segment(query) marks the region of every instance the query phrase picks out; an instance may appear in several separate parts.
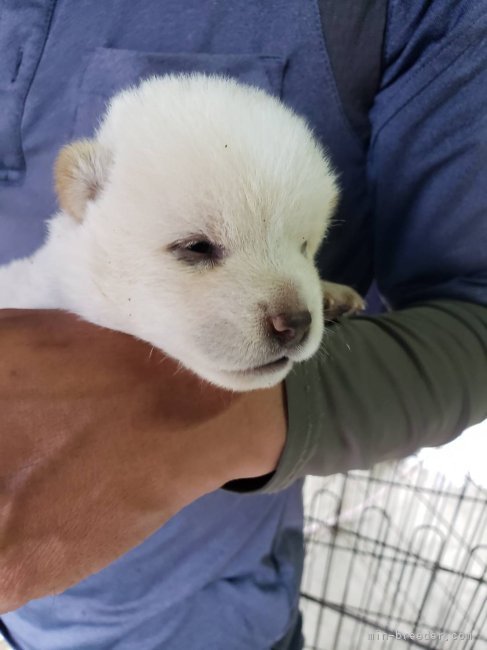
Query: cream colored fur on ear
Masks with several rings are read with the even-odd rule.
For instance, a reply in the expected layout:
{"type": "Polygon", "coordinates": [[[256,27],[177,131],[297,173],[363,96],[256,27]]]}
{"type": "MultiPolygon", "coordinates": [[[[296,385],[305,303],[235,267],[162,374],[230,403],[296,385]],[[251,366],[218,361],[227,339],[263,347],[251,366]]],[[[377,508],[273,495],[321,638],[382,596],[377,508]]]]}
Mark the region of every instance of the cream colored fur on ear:
{"type": "Polygon", "coordinates": [[[95,199],[103,188],[107,179],[111,161],[111,155],[109,151],[95,140],[79,140],[65,147],[59,153],[55,166],[55,184],[60,206],[64,211],[79,221],[83,220],[87,203],[95,199]]]}

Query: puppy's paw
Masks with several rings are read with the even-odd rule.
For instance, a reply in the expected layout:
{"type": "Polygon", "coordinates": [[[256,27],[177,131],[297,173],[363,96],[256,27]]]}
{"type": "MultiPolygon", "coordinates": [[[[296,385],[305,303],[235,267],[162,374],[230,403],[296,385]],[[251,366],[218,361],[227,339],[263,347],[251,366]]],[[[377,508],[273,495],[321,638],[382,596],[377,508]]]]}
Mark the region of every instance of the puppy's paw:
{"type": "Polygon", "coordinates": [[[348,286],[325,281],[322,281],[324,312],[325,320],[335,320],[342,316],[349,316],[365,310],[366,304],[364,300],[355,290],[348,286]]]}

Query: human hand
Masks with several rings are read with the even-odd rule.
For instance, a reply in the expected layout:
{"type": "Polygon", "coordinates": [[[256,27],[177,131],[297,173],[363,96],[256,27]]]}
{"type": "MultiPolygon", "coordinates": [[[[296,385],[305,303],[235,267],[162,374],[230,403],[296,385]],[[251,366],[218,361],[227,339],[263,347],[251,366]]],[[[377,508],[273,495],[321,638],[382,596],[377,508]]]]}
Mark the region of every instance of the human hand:
{"type": "Polygon", "coordinates": [[[145,539],[184,506],[232,479],[263,475],[274,470],[283,446],[286,428],[282,387],[240,394],[227,392],[206,384],[149,346],[124,334],[99,328],[62,312],[2,310],[0,320],[0,612],[15,608],[28,600],[61,591],[97,571],[145,539]]]}

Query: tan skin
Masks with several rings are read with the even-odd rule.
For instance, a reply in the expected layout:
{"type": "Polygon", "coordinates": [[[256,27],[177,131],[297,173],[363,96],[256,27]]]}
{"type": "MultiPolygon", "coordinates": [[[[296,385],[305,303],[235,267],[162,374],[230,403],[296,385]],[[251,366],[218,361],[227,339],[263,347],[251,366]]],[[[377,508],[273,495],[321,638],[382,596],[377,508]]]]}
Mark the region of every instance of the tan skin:
{"type": "Polygon", "coordinates": [[[265,475],[275,468],[284,445],[286,425],[283,386],[237,395],[207,385],[140,341],[123,334],[99,328],[59,311],[0,310],[0,612],[11,610],[32,599],[63,590],[105,566],[142,541],[187,504],[232,479],[265,475]]]}

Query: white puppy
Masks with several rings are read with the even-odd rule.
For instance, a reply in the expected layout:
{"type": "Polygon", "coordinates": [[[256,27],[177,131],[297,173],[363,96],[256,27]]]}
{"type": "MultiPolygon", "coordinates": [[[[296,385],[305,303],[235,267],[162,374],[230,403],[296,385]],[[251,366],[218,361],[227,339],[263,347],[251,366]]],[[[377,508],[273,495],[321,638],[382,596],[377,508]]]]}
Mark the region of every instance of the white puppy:
{"type": "MultiPolygon", "coordinates": [[[[115,97],[94,140],[77,142],[62,150],[57,163],[56,180],[61,210],[50,221],[47,242],[30,258],[14,262],[0,270],[0,307],[66,309],[94,323],[131,334],[154,345],[209,382],[234,390],[247,390],[271,386],[284,378],[295,362],[307,359],[317,351],[323,332],[323,289],[313,261],[337,202],[337,185],[325,155],[303,120],[268,94],[223,78],[198,75],[154,78],[115,97]]],[[[360,298],[351,290],[326,284],[330,298],[354,310],[361,307],[360,298]]]]}

